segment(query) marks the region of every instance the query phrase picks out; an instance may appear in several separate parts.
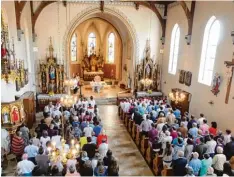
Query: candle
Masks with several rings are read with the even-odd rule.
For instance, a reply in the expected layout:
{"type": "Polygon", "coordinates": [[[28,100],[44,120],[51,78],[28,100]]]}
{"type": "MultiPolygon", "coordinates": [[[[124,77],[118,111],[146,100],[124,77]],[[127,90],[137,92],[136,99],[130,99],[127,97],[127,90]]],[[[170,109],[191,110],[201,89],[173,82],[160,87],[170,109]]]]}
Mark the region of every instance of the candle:
{"type": "Polygon", "coordinates": [[[80,147],[79,144],[76,144],[75,146],[77,150],[78,152],[80,147]]]}
{"type": "Polygon", "coordinates": [[[48,147],[47,149],[49,153],[50,156],[51,148],[51,147],[48,147]]]}
{"type": "Polygon", "coordinates": [[[74,145],[74,139],[72,139],[71,142],[72,145],[74,145]]]}
{"type": "Polygon", "coordinates": [[[56,142],[53,141],[52,143],[54,150],[56,146],[56,142]]]}

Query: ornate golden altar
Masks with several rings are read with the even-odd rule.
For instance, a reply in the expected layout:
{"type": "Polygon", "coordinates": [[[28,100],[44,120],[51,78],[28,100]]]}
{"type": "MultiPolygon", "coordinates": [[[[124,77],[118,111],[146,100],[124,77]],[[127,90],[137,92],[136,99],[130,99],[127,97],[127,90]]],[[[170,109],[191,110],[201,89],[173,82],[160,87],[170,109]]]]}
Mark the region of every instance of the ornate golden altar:
{"type": "Polygon", "coordinates": [[[83,74],[83,78],[85,81],[89,81],[93,80],[96,75],[100,76],[103,81],[104,74],[103,70],[104,64],[103,56],[101,55],[99,50],[99,54],[98,56],[94,53],[92,53],[89,57],[86,51],[86,55],[85,53],[84,58],[82,61],[83,74]]]}
{"type": "Polygon", "coordinates": [[[42,63],[40,64],[39,79],[39,84],[41,91],[39,92],[46,94],[53,95],[56,93],[64,93],[64,89],[63,85],[64,79],[64,65],[60,64],[57,63],[57,59],[53,56],[53,51],[54,51],[51,40],[50,38],[49,53],[49,57],[47,58],[46,63],[42,63]]]}

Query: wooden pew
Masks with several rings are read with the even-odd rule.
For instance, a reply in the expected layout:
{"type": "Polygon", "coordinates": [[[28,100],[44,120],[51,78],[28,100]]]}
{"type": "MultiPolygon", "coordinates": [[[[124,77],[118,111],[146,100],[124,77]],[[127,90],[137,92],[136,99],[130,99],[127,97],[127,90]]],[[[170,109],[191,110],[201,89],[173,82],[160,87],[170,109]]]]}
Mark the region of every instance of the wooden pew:
{"type": "Polygon", "coordinates": [[[140,145],[140,131],[137,125],[136,134],[135,141],[138,146],[140,145]]]}
{"type": "Polygon", "coordinates": [[[144,136],[142,136],[141,143],[141,151],[143,155],[144,157],[145,155],[146,149],[148,148],[148,144],[149,138],[144,136]]]}
{"type": "Polygon", "coordinates": [[[162,165],[162,157],[159,156],[158,153],[156,153],[155,158],[153,160],[153,171],[157,177],[160,173],[160,169],[159,166],[162,165]]]}
{"type": "Polygon", "coordinates": [[[146,150],[145,156],[146,160],[150,167],[152,166],[152,143],[151,145],[150,141],[148,141],[148,148],[146,150]]]}
{"type": "Polygon", "coordinates": [[[129,120],[128,115],[129,114],[125,113],[125,125],[126,129],[128,126],[128,122],[129,120]]]}
{"type": "MultiPolygon", "coordinates": [[[[130,134],[131,135],[133,123],[133,120],[131,119],[129,119],[128,130],[130,134]]],[[[131,118],[131,117],[130,116],[130,118],[131,118]]]]}
{"type": "Polygon", "coordinates": [[[134,121],[133,120],[132,133],[132,139],[135,140],[136,135],[137,123],[136,125],[134,121]]]}
{"type": "Polygon", "coordinates": [[[173,176],[173,170],[170,166],[170,168],[165,168],[165,166],[161,173],[161,176],[173,176]]]}

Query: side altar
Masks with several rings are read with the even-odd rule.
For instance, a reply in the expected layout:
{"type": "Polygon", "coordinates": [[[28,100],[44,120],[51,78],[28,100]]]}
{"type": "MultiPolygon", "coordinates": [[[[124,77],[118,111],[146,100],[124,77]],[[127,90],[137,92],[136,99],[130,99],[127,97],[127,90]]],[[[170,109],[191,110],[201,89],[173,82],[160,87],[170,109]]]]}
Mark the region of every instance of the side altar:
{"type": "Polygon", "coordinates": [[[54,49],[53,47],[51,38],[50,37],[49,52],[49,57],[47,57],[45,61],[40,62],[38,76],[38,82],[39,88],[37,92],[37,111],[43,111],[45,105],[49,104],[50,100],[54,103],[56,103],[59,99],[64,92],[65,94],[64,85],[65,74],[64,71],[64,65],[57,62],[57,58],[55,57],[54,56],[54,49]]]}
{"type": "Polygon", "coordinates": [[[96,76],[100,76],[102,81],[104,78],[104,74],[103,70],[104,66],[104,60],[102,55],[100,55],[100,51],[99,50],[99,55],[96,55],[95,52],[93,52],[89,55],[88,56],[87,52],[86,50],[84,57],[82,61],[83,77],[84,81],[90,81],[94,80],[95,75],[96,76]]]}

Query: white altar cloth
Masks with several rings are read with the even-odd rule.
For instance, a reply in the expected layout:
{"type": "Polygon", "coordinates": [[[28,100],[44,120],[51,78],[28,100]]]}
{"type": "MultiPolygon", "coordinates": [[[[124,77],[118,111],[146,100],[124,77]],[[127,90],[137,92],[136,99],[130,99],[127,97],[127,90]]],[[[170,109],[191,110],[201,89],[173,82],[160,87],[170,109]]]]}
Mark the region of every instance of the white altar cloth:
{"type": "Polygon", "coordinates": [[[93,76],[98,75],[103,75],[105,73],[102,71],[89,72],[85,70],[84,73],[84,74],[91,75],[95,75],[93,76]]]}
{"type": "Polygon", "coordinates": [[[92,86],[92,91],[95,92],[100,93],[100,90],[103,89],[106,84],[105,82],[99,81],[101,82],[96,82],[92,81],[91,83],[90,81],[91,88],[92,86]]]}
{"type": "Polygon", "coordinates": [[[37,99],[40,100],[57,100],[61,98],[61,97],[67,95],[65,94],[55,94],[51,96],[47,94],[39,94],[38,96],[37,94],[37,99]]]}
{"type": "Polygon", "coordinates": [[[158,96],[162,96],[163,95],[162,92],[153,92],[150,94],[146,92],[142,91],[140,92],[136,92],[136,97],[147,97],[158,96]]]}

